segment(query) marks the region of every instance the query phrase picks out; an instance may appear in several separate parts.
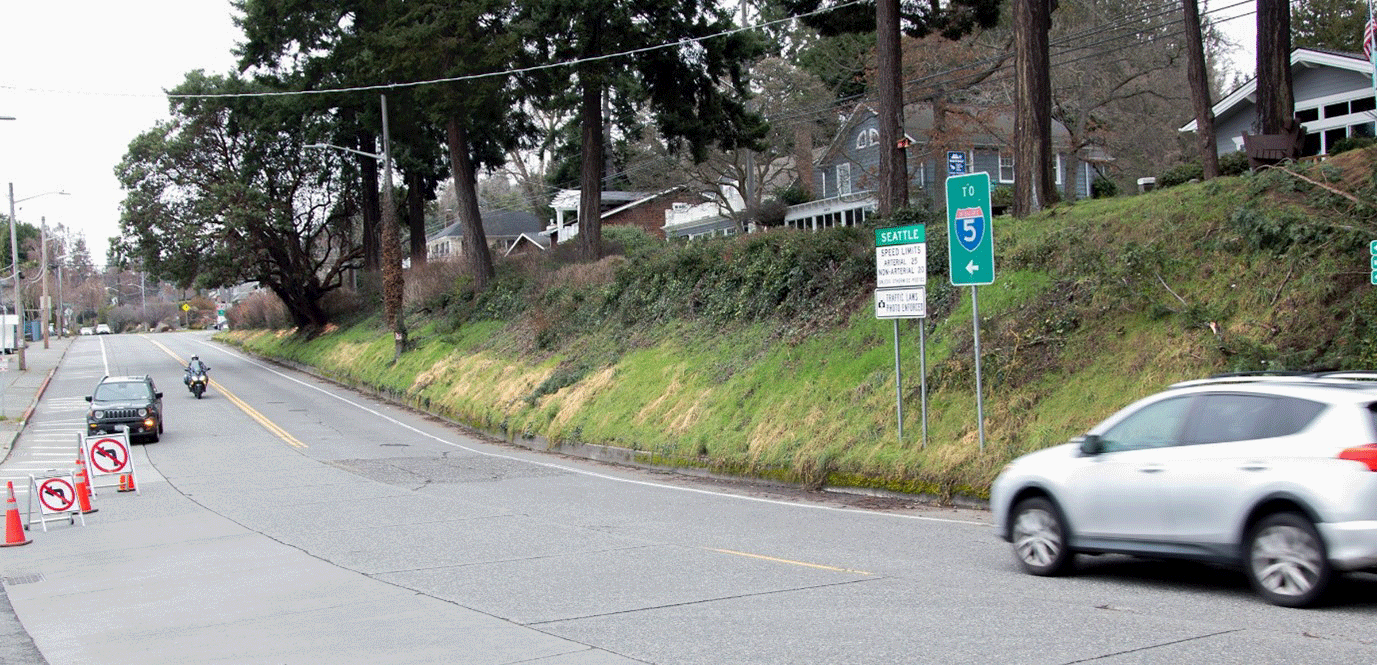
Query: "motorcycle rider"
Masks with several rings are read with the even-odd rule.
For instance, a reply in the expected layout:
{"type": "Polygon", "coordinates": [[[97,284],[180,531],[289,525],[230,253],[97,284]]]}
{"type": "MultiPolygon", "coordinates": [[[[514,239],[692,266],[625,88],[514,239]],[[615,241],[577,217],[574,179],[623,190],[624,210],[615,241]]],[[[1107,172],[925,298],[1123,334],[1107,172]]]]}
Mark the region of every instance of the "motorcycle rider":
{"type": "Polygon", "coordinates": [[[185,369],[184,384],[190,386],[191,377],[196,374],[201,374],[208,373],[210,368],[201,361],[197,355],[193,355],[185,369]]]}

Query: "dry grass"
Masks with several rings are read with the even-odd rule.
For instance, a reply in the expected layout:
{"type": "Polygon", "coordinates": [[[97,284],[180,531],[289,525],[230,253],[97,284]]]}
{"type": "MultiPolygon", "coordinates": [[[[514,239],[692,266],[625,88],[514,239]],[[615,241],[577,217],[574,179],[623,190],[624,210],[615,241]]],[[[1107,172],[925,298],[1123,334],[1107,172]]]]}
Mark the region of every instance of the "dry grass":
{"type": "Polygon", "coordinates": [[[453,288],[455,284],[466,272],[466,265],[461,261],[430,261],[423,265],[413,267],[406,273],[404,297],[404,307],[411,308],[432,301],[453,288]]]}

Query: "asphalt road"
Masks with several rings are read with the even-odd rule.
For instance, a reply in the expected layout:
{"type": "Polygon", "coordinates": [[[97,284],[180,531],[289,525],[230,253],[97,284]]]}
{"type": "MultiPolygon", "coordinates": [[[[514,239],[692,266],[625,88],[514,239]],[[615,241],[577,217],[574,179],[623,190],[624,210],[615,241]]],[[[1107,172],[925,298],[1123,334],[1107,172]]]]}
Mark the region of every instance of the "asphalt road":
{"type": "Polygon", "coordinates": [[[101,490],[85,526],[62,523],[34,532],[32,545],[0,550],[6,594],[34,649],[51,663],[181,662],[186,663],[761,663],[1370,663],[1376,658],[1377,576],[1346,577],[1332,607],[1310,611],[1275,608],[1255,598],[1241,574],[1215,568],[1113,557],[1083,558],[1077,576],[1043,580],[1018,573],[1006,545],[994,538],[985,513],[710,481],[611,466],[510,447],[218,346],[201,334],[91,336],[75,340],[4,470],[8,475],[73,456],[89,389],[102,374],[151,373],[165,394],[168,427],[161,443],[132,446],[141,487],[138,494],[101,490]],[[211,365],[212,390],[198,401],[181,386],[180,364],[194,352],[211,365]]]}

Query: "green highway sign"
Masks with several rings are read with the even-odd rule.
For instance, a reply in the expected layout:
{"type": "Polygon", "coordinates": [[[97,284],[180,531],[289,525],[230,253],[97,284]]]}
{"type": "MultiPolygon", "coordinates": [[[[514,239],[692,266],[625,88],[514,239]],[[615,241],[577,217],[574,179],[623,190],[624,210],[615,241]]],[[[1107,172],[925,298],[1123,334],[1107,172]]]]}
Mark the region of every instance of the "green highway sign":
{"type": "Polygon", "coordinates": [[[950,280],[954,286],[992,284],[995,278],[993,255],[993,234],[991,218],[990,185],[988,173],[982,172],[949,177],[946,182],[949,249],[950,280]]]}
{"type": "Polygon", "coordinates": [[[1377,240],[1370,241],[1371,267],[1370,283],[1377,286],[1377,240]]]}

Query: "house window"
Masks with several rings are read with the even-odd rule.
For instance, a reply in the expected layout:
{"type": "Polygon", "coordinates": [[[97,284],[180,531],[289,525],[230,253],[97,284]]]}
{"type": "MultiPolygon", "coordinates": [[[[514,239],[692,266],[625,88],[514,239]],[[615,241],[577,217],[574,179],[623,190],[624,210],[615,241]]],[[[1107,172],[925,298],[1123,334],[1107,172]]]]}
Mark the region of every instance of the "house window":
{"type": "Polygon", "coordinates": [[[1062,155],[1059,153],[1055,155],[1054,168],[1054,182],[1059,188],[1063,183],[1063,168],[1062,155]]]}
{"type": "Polygon", "coordinates": [[[1325,153],[1328,154],[1334,149],[1336,143],[1341,140],[1347,138],[1347,127],[1341,127],[1324,131],[1324,137],[1325,153]]]}
{"type": "Polygon", "coordinates": [[[1325,118],[1332,118],[1349,114],[1349,106],[1348,102],[1339,102],[1339,103],[1324,105],[1324,114],[1325,118]]]}
{"type": "Polygon", "coordinates": [[[999,181],[1003,183],[1012,183],[1014,180],[1014,158],[1012,153],[1001,153],[999,156],[999,181]]]}
{"type": "Polygon", "coordinates": [[[1371,97],[1357,99],[1350,101],[1350,112],[1354,114],[1373,110],[1377,109],[1377,98],[1371,97]]]}
{"type": "Polygon", "coordinates": [[[1350,126],[1349,137],[1370,137],[1377,136],[1374,132],[1374,122],[1367,122],[1350,126]]]}
{"type": "Polygon", "coordinates": [[[837,183],[837,195],[840,196],[851,194],[851,176],[849,163],[838,164],[836,171],[837,183]]]}
{"type": "Polygon", "coordinates": [[[1319,108],[1312,108],[1297,111],[1294,116],[1302,123],[1318,121],[1319,117],[1319,108]]]}
{"type": "Polygon", "coordinates": [[[878,128],[871,128],[869,129],[862,129],[858,132],[856,140],[856,149],[864,149],[871,146],[877,145],[879,141],[878,128]]]}
{"type": "Polygon", "coordinates": [[[1302,156],[1311,156],[1321,154],[1321,136],[1317,133],[1307,133],[1304,138],[1304,144],[1302,148],[1302,156]]]}

